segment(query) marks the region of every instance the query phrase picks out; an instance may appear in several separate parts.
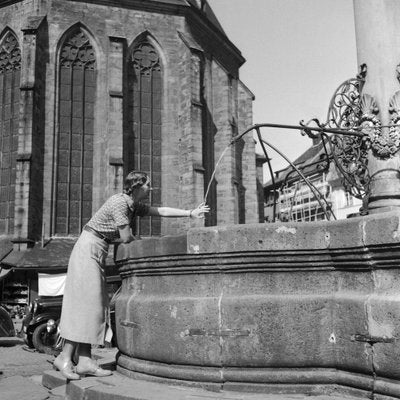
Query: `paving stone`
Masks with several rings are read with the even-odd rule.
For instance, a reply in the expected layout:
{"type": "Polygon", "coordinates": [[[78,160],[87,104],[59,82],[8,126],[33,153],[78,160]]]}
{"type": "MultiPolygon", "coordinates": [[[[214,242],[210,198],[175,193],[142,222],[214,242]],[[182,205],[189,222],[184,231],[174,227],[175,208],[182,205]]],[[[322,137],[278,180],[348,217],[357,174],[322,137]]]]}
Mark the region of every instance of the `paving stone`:
{"type": "Polygon", "coordinates": [[[21,376],[13,376],[0,380],[0,400],[39,400],[43,400],[48,399],[49,395],[48,391],[43,387],[35,383],[31,380],[21,376]]]}

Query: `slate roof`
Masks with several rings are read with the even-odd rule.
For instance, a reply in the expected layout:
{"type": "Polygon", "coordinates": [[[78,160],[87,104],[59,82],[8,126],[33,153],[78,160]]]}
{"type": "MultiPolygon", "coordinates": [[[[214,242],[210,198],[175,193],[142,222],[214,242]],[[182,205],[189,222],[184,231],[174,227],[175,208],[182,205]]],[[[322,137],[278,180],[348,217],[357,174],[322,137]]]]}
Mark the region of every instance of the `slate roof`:
{"type": "MultiPolygon", "coordinates": [[[[223,33],[225,34],[225,33],[222,27],[214,13],[207,1],[205,1],[204,4],[203,12],[207,19],[217,28],[223,33]]],[[[196,1],[192,0],[187,0],[187,3],[196,6],[196,1]]]]}
{"type": "MultiPolygon", "coordinates": [[[[317,168],[320,164],[319,161],[323,161],[326,157],[325,150],[322,141],[320,141],[314,145],[309,148],[294,161],[293,163],[305,176],[309,176],[317,172],[317,168]]],[[[298,174],[290,164],[289,166],[282,170],[278,171],[275,177],[275,185],[278,189],[285,181],[289,180],[297,180],[301,179],[298,174]]],[[[272,180],[269,180],[264,186],[264,190],[267,191],[273,189],[272,180]]]]}
{"type": "Polygon", "coordinates": [[[60,270],[66,270],[70,254],[75,243],[76,239],[52,239],[43,247],[39,244],[32,248],[24,251],[13,251],[4,258],[0,263],[6,268],[30,269],[43,270],[55,269],[60,270]]]}
{"type": "MultiPolygon", "coordinates": [[[[52,238],[42,247],[40,243],[38,243],[32,248],[22,251],[11,251],[1,262],[1,266],[5,269],[15,268],[13,269],[34,270],[40,272],[61,272],[67,270],[70,255],[77,238],[52,238]]],[[[109,255],[106,260],[108,276],[118,274],[118,272],[114,262],[113,257],[109,255]]]]}

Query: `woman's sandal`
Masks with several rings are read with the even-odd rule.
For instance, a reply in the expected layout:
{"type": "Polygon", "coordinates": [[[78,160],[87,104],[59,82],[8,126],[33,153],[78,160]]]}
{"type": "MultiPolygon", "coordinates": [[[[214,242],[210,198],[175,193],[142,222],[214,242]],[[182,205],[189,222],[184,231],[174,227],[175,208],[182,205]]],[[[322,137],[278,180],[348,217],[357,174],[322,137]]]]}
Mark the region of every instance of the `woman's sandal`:
{"type": "Polygon", "coordinates": [[[60,371],[63,376],[69,380],[77,380],[81,379],[79,374],[78,376],[78,374],[74,372],[72,363],[70,360],[64,361],[60,360],[62,359],[58,357],[54,360],[53,364],[53,368],[56,370],[60,371]]]}
{"type": "Polygon", "coordinates": [[[76,372],[81,376],[87,376],[104,377],[112,375],[112,373],[110,370],[106,370],[100,367],[96,364],[91,364],[88,368],[80,369],[79,364],[76,368],[76,372]]]}

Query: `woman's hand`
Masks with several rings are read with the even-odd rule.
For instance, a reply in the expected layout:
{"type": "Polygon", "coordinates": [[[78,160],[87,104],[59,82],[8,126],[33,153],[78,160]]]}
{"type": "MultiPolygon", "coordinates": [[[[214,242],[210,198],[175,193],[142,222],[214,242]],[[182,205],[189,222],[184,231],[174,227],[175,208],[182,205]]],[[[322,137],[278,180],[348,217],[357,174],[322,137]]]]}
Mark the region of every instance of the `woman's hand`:
{"type": "Polygon", "coordinates": [[[204,214],[209,212],[210,211],[210,207],[204,203],[201,203],[198,207],[192,210],[191,209],[190,216],[192,218],[204,218],[204,214]]]}

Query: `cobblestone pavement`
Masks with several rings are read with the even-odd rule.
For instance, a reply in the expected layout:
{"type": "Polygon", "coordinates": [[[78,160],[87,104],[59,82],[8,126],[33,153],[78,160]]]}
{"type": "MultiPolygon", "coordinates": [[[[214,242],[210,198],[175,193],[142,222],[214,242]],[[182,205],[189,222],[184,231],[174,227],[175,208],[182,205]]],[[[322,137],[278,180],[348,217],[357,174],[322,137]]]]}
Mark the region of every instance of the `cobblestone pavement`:
{"type": "MultiPolygon", "coordinates": [[[[0,338],[0,400],[61,400],[65,398],[61,395],[57,395],[57,390],[50,392],[42,386],[42,375],[44,371],[52,369],[53,356],[41,353],[27,347],[24,343],[22,339],[16,337],[12,338],[0,338]]],[[[94,352],[95,356],[103,356],[116,353],[116,349],[96,349],[94,352]]]]}
{"type": "Polygon", "coordinates": [[[16,338],[0,338],[0,370],[1,372],[0,379],[17,375],[25,377],[36,375],[41,375],[43,371],[51,368],[51,364],[54,357],[49,355],[43,354],[27,348],[22,339],[16,338]]]}
{"type": "Polygon", "coordinates": [[[53,400],[60,400],[64,398],[54,395],[42,387],[41,382],[43,372],[52,368],[53,356],[40,353],[28,348],[24,343],[22,339],[16,337],[14,338],[0,338],[0,400],[23,400],[27,399],[34,400],[42,400],[46,399],[53,400]]]}
{"type": "MultiPolygon", "coordinates": [[[[64,400],[65,387],[56,388],[52,391],[47,390],[41,385],[43,372],[52,368],[53,356],[42,354],[27,348],[21,339],[17,338],[0,338],[0,400],[64,400]]],[[[219,395],[210,391],[208,395],[203,393],[201,397],[213,400],[237,399],[244,400],[248,400],[252,399],[259,400],[301,400],[305,399],[310,400],[345,400],[350,398],[324,395],[318,396],[313,396],[301,394],[281,395],[248,395],[231,392],[219,395]]],[[[114,356],[117,349],[94,349],[94,355],[100,358],[114,356]]],[[[146,382],[142,382],[144,393],[150,393],[154,388],[154,383],[146,382]],[[150,385],[147,392],[146,385],[150,385]]],[[[159,400],[177,400],[165,394],[165,399],[156,397],[159,400]]],[[[110,399],[114,398],[113,394],[109,394],[110,399]]],[[[193,399],[193,395],[185,398],[193,399]]],[[[106,398],[101,396],[102,399],[106,398]]]]}

